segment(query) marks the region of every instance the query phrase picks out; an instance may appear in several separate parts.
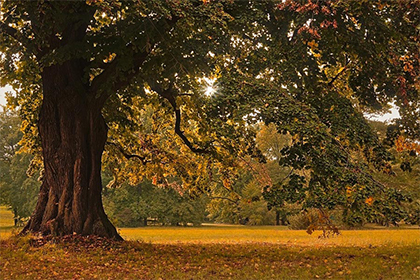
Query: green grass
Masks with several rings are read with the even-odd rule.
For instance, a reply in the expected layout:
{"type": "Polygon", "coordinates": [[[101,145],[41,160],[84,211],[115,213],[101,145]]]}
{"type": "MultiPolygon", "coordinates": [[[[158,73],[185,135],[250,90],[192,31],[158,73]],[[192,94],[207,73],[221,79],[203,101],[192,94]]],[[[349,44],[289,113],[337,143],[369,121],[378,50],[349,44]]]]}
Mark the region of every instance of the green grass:
{"type": "MultiPolygon", "coordinates": [[[[59,242],[52,240],[41,246],[38,239],[31,237],[18,238],[12,235],[8,238],[0,241],[0,273],[2,279],[318,279],[420,279],[420,229],[386,230],[363,230],[343,231],[341,236],[325,239],[319,239],[317,234],[309,235],[302,231],[287,230],[283,227],[246,227],[242,226],[226,227],[207,226],[195,228],[153,227],[119,229],[126,242],[112,242],[102,239],[83,238],[75,236],[59,242]]],[[[2,215],[2,225],[6,218],[2,215]]],[[[11,226],[5,222],[5,227],[11,226]]]]}

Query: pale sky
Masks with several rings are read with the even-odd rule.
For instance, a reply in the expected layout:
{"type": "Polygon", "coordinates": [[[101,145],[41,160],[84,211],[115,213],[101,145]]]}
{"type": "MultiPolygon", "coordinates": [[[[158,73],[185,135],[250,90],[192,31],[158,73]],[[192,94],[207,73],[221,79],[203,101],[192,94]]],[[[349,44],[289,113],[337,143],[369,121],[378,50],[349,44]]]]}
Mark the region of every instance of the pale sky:
{"type": "MultiPolygon", "coordinates": [[[[399,118],[399,114],[396,108],[391,108],[391,112],[383,115],[373,115],[367,116],[368,119],[378,121],[389,121],[395,118],[399,118]]],[[[0,87],[0,105],[5,105],[6,103],[5,96],[5,92],[8,91],[12,90],[13,89],[9,86],[5,87],[0,87]]]]}
{"type": "Polygon", "coordinates": [[[5,97],[5,93],[6,91],[10,91],[11,89],[11,87],[0,87],[0,105],[5,105],[6,103],[5,97]]]}
{"type": "Polygon", "coordinates": [[[388,113],[381,115],[375,114],[369,115],[365,115],[368,119],[376,121],[381,121],[385,122],[390,121],[393,119],[401,117],[396,107],[392,107],[390,111],[390,113],[388,113]]]}

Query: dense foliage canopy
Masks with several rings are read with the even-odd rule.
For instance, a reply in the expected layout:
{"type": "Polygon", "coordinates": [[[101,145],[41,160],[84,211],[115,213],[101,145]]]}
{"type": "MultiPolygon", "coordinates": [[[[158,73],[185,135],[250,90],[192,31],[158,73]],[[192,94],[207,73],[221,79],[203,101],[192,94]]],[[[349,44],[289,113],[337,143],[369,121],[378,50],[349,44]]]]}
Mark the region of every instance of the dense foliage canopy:
{"type": "Polygon", "coordinates": [[[318,208],[321,212],[338,207],[345,209],[347,219],[356,222],[363,217],[385,216],[392,223],[405,219],[405,214],[399,204],[410,199],[395,188],[390,188],[371,177],[372,168],[392,173],[388,154],[362,113],[389,108],[393,102],[402,115],[395,132],[411,145],[415,157],[419,151],[414,141],[419,139],[419,76],[418,29],[419,7],[417,1],[230,1],[99,1],[3,1],[0,25],[1,55],[0,79],[2,85],[11,84],[17,91],[16,96],[9,96],[9,104],[21,107],[25,147],[42,158],[45,174],[39,202],[27,230],[64,234],[71,232],[116,236],[104,214],[100,200],[100,174],[101,154],[106,149],[101,163],[115,175],[110,186],[116,186],[127,180],[136,185],[145,175],[154,183],[194,195],[217,187],[219,180],[227,190],[232,186],[239,165],[252,159],[263,163],[265,157],[255,143],[255,125],[259,122],[274,123],[277,131],[290,136],[291,143],[275,154],[265,153],[290,171],[286,176],[274,184],[267,179],[263,184],[264,196],[272,207],[290,203],[299,203],[305,208],[318,208]],[[216,90],[211,94],[205,94],[209,82],[216,90]]]}

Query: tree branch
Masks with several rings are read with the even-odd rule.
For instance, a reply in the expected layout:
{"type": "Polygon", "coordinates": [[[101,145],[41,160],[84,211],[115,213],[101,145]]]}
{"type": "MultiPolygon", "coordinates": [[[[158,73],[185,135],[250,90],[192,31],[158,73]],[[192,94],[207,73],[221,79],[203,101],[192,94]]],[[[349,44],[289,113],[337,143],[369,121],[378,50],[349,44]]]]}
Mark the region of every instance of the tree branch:
{"type": "Polygon", "coordinates": [[[348,68],[351,63],[351,61],[343,67],[336,75],[337,76],[335,76],[328,82],[328,86],[332,86],[336,79],[343,73],[344,73],[347,68],[348,68]]]}
{"type": "Polygon", "coordinates": [[[36,55],[38,51],[35,48],[35,47],[28,38],[27,38],[18,30],[8,25],[4,22],[0,21],[0,34],[8,35],[14,39],[19,43],[30,53],[36,55]]]}
{"type": "Polygon", "coordinates": [[[2,33],[10,36],[16,40],[23,44],[19,38],[20,32],[14,28],[1,21],[0,22],[0,33],[2,33]]]}
{"type": "Polygon", "coordinates": [[[151,162],[150,160],[146,160],[146,158],[142,156],[135,154],[129,154],[119,145],[115,143],[111,142],[107,142],[108,145],[111,145],[117,148],[120,153],[127,159],[136,158],[140,160],[144,165],[151,162]]]}
{"type": "Polygon", "coordinates": [[[178,96],[193,96],[193,94],[185,93],[182,93],[178,94],[178,96]]]}
{"type": "Polygon", "coordinates": [[[100,107],[102,107],[110,95],[115,92],[122,88],[126,87],[131,81],[140,71],[142,65],[146,60],[151,51],[145,51],[136,54],[133,58],[133,66],[128,70],[124,73],[117,73],[117,67],[119,63],[123,58],[117,56],[111,63],[107,64],[103,72],[94,78],[91,84],[90,89],[91,96],[96,99],[95,102],[100,107]],[[108,81],[114,79],[115,75],[117,77],[115,81],[109,86],[102,88],[105,83],[106,85],[108,81]]]}
{"type": "MultiPolygon", "coordinates": [[[[131,81],[135,76],[139,74],[141,67],[148,57],[149,55],[158,44],[160,40],[157,40],[151,44],[147,47],[145,51],[139,52],[135,54],[132,59],[133,63],[133,67],[125,72],[127,73],[116,73],[118,62],[124,57],[122,56],[119,58],[117,53],[117,56],[104,70],[101,74],[94,78],[92,82],[91,89],[91,95],[96,99],[98,94],[100,94],[98,98],[95,102],[98,106],[102,107],[110,95],[115,92],[129,85],[131,81]],[[100,91],[100,87],[114,76],[118,77],[114,84],[101,92],[100,91]]],[[[172,16],[172,19],[167,21],[169,29],[173,28],[180,18],[176,16],[172,16]]],[[[150,18],[148,19],[164,41],[165,39],[161,32],[156,26],[150,18]]],[[[129,48],[130,44],[126,47],[129,48]]]]}
{"type": "Polygon", "coordinates": [[[187,147],[193,152],[199,154],[204,154],[209,153],[209,151],[205,149],[199,148],[194,147],[194,146],[185,135],[183,131],[181,129],[181,112],[176,103],[176,98],[177,94],[176,94],[171,85],[168,89],[164,90],[163,90],[159,84],[149,82],[149,85],[153,91],[154,91],[169,102],[174,110],[175,114],[175,129],[174,127],[175,132],[182,140],[187,147]]]}

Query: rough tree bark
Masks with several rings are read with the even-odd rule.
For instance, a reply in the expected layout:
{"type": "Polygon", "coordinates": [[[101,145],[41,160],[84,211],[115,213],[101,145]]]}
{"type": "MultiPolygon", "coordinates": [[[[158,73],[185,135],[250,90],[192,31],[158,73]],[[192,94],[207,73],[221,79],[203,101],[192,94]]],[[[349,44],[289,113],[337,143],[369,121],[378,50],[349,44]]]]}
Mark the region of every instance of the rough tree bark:
{"type": "Polygon", "coordinates": [[[69,234],[95,235],[122,240],[116,229],[108,219],[103,208],[101,194],[102,190],[101,177],[101,159],[107,137],[107,128],[101,113],[101,108],[92,96],[88,95],[88,88],[83,82],[83,62],[72,60],[61,64],[55,65],[45,68],[42,73],[43,89],[43,102],[40,113],[39,124],[39,131],[42,145],[44,164],[44,172],[43,181],[35,210],[23,233],[30,232],[37,232],[46,235],[50,234],[59,236],[69,234]]]}

